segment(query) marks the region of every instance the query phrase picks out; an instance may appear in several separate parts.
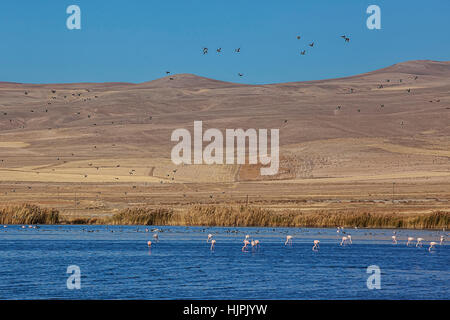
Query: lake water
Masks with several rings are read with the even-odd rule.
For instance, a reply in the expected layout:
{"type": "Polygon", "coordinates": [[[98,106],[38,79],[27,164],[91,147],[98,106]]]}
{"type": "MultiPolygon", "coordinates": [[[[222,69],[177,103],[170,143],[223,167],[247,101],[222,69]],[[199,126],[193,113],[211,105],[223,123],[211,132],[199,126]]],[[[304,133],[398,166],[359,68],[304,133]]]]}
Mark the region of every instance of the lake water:
{"type": "Polygon", "coordinates": [[[282,228],[213,228],[191,227],[159,227],[159,243],[152,240],[152,232],[146,232],[144,226],[42,226],[38,229],[23,229],[19,226],[0,227],[0,299],[450,299],[450,253],[448,242],[432,251],[428,251],[430,241],[437,241],[444,232],[403,230],[397,231],[398,245],[392,244],[393,230],[348,229],[344,231],[352,236],[353,245],[339,246],[341,235],[334,229],[282,228]],[[81,290],[68,290],[66,283],[69,276],[66,272],[69,265],[78,265],[81,271],[81,290]],[[371,265],[378,265],[381,271],[381,289],[368,290],[366,283],[369,275],[366,268],[371,265]],[[243,238],[247,234],[261,242],[259,249],[242,252],[243,238]],[[408,236],[425,238],[424,246],[420,248],[405,245],[408,236]],[[208,233],[212,233],[217,242],[213,252],[206,241],[208,233]],[[287,234],[294,236],[292,246],[283,245],[287,234]],[[311,251],[314,239],[320,240],[320,251],[311,251]],[[147,245],[148,239],[154,242],[150,250],[147,245]]]}

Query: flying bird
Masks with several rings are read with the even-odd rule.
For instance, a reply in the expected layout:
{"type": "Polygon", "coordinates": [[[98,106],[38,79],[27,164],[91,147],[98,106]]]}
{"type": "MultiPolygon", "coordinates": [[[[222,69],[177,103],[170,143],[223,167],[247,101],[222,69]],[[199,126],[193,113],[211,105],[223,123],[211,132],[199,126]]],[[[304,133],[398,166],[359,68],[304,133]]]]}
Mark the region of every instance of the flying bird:
{"type": "Polygon", "coordinates": [[[301,55],[305,55],[306,51],[307,50],[304,50],[300,52],[301,55]]]}
{"type": "Polygon", "coordinates": [[[308,45],[311,47],[315,46],[314,45],[314,42],[313,42],[308,45]]]}

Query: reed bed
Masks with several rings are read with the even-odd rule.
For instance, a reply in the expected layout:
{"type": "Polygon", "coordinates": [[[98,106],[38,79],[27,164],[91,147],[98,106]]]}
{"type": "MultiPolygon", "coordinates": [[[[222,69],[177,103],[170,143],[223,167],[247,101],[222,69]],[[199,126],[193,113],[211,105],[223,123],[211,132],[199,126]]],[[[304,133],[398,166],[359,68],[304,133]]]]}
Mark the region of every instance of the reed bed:
{"type": "Polygon", "coordinates": [[[105,220],[106,224],[119,225],[168,225],[172,224],[174,214],[172,210],[163,208],[154,209],[138,208],[129,208],[120,212],[105,220]]]}
{"type": "Polygon", "coordinates": [[[163,209],[129,208],[115,215],[106,222],[112,224],[137,225],[172,225],[199,226],[262,227],[335,227],[339,226],[365,228],[397,228],[420,229],[441,229],[450,227],[450,212],[439,211],[430,213],[377,213],[355,212],[322,212],[306,213],[298,211],[278,212],[258,207],[246,206],[228,206],[199,205],[189,207],[183,210],[176,212],[170,209],[163,209]]]}
{"type": "Polygon", "coordinates": [[[335,212],[324,211],[320,212],[301,212],[300,210],[276,211],[259,207],[243,206],[196,205],[183,208],[178,211],[168,208],[151,208],[141,207],[125,209],[109,217],[79,217],[61,216],[57,210],[44,208],[35,205],[25,204],[24,205],[0,208],[0,224],[98,224],[121,225],[172,225],[195,226],[250,227],[315,227],[320,228],[329,227],[388,228],[423,229],[435,229],[450,228],[450,212],[444,211],[437,211],[429,213],[401,213],[335,212]]]}
{"type": "Polygon", "coordinates": [[[57,224],[61,222],[59,213],[57,210],[53,209],[42,208],[38,206],[34,205],[26,204],[18,206],[11,206],[0,208],[0,223],[3,224],[57,224]]]}

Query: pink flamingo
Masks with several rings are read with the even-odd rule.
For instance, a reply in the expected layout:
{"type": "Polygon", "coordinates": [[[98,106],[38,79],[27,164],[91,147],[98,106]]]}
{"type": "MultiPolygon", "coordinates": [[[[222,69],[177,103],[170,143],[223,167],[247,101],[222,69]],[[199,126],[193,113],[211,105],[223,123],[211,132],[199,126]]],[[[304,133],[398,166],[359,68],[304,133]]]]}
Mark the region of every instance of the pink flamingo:
{"type": "Polygon", "coordinates": [[[394,244],[397,244],[397,239],[395,235],[393,237],[392,235],[392,240],[394,244]]]}
{"type": "Polygon", "coordinates": [[[416,248],[417,247],[419,246],[422,247],[422,241],[425,239],[421,238],[417,238],[416,248]]]}
{"type": "Polygon", "coordinates": [[[258,249],[259,249],[260,240],[259,242],[259,240],[255,240],[254,242],[257,250],[258,249]]]}
{"type": "Polygon", "coordinates": [[[292,242],[293,236],[289,235],[287,235],[286,239],[285,246],[289,244],[290,245],[292,245],[292,242]]]}
{"type": "Polygon", "coordinates": [[[248,240],[244,240],[244,247],[243,245],[242,250],[243,252],[247,250],[247,246],[248,246],[250,242],[248,240]]]}
{"type": "Polygon", "coordinates": [[[438,243],[434,242],[430,242],[430,246],[428,250],[429,251],[431,252],[432,249],[436,247],[434,246],[438,243]]]}
{"type": "Polygon", "coordinates": [[[210,250],[213,251],[214,251],[216,240],[212,239],[211,241],[211,245],[210,250]]]}
{"type": "Polygon", "coordinates": [[[318,240],[314,240],[314,244],[312,248],[313,251],[318,251],[319,249],[319,245],[320,241],[318,240]]]}
{"type": "Polygon", "coordinates": [[[409,246],[410,243],[414,241],[414,237],[408,237],[407,240],[406,246],[409,246]]]}
{"type": "Polygon", "coordinates": [[[147,244],[149,248],[151,248],[152,242],[150,241],[148,241],[147,244]]]}
{"type": "Polygon", "coordinates": [[[342,240],[340,244],[341,246],[346,245],[348,241],[348,237],[346,236],[345,236],[341,238],[343,239],[342,240]]]}
{"type": "Polygon", "coordinates": [[[349,239],[350,244],[352,244],[352,239],[351,235],[347,235],[348,241],[349,239]]]}

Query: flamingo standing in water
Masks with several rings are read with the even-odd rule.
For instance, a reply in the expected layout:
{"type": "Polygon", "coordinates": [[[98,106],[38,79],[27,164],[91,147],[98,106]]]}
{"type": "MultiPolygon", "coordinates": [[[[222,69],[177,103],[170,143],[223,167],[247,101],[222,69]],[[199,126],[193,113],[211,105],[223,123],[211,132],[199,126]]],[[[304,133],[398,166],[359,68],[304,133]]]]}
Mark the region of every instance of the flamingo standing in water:
{"type": "Polygon", "coordinates": [[[154,239],[157,243],[159,240],[159,238],[158,233],[154,233],[153,236],[154,239]]]}
{"type": "Polygon", "coordinates": [[[422,241],[425,239],[421,238],[417,238],[416,248],[417,247],[419,246],[422,247],[422,241]]]}
{"type": "Polygon", "coordinates": [[[293,236],[289,235],[287,235],[286,239],[285,246],[289,244],[290,245],[292,245],[292,240],[293,236]]]}
{"type": "Polygon", "coordinates": [[[352,244],[352,239],[351,235],[347,235],[348,241],[349,239],[350,244],[352,244]]]}
{"type": "Polygon", "coordinates": [[[406,246],[409,246],[410,243],[414,241],[414,237],[408,237],[407,240],[406,246]]]}
{"type": "Polygon", "coordinates": [[[213,235],[212,234],[208,234],[207,243],[209,243],[212,239],[213,235]]]}
{"type": "Polygon", "coordinates": [[[150,241],[148,241],[147,244],[149,248],[151,248],[152,242],[150,241]]]}
{"type": "Polygon", "coordinates": [[[216,240],[212,239],[211,241],[211,245],[210,250],[213,251],[214,251],[216,240]]]}
{"type": "Polygon", "coordinates": [[[438,243],[434,242],[430,242],[430,246],[428,250],[429,251],[431,252],[432,249],[436,247],[434,246],[438,243]]]}
{"type": "Polygon", "coordinates": [[[440,245],[443,245],[445,239],[443,235],[441,235],[440,240],[440,245]]]}
{"type": "Polygon", "coordinates": [[[312,248],[313,251],[318,251],[319,249],[319,245],[320,241],[318,240],[314,240],[314,244],[312,248]]]}
{"type": "Polygon", "coordinates": [[[349,239],[347,236],[343,236],[345,237],[342,237],[342,240],[340,244],[342,246],[347,244],[349,239]]]}
{"type": "Polygon", "coordinates": [[[255,240],[254,242],[256,249],[259,249],[259,244],[260,244],[259,240],[255,240]]]}
{"type": "Polygon", "coordinates": [[[392,235],[392,240],[394,244],[397,244],[397,239],[395,235],[393,237],[392,235]]]}
{"type": "Polygon", "coordinates": [[[250,242],[248,240],[244,240],[244,246],[242,248],[243,253],[245,250],[246,252],[247,246],[248,246],[250,242]]]}

